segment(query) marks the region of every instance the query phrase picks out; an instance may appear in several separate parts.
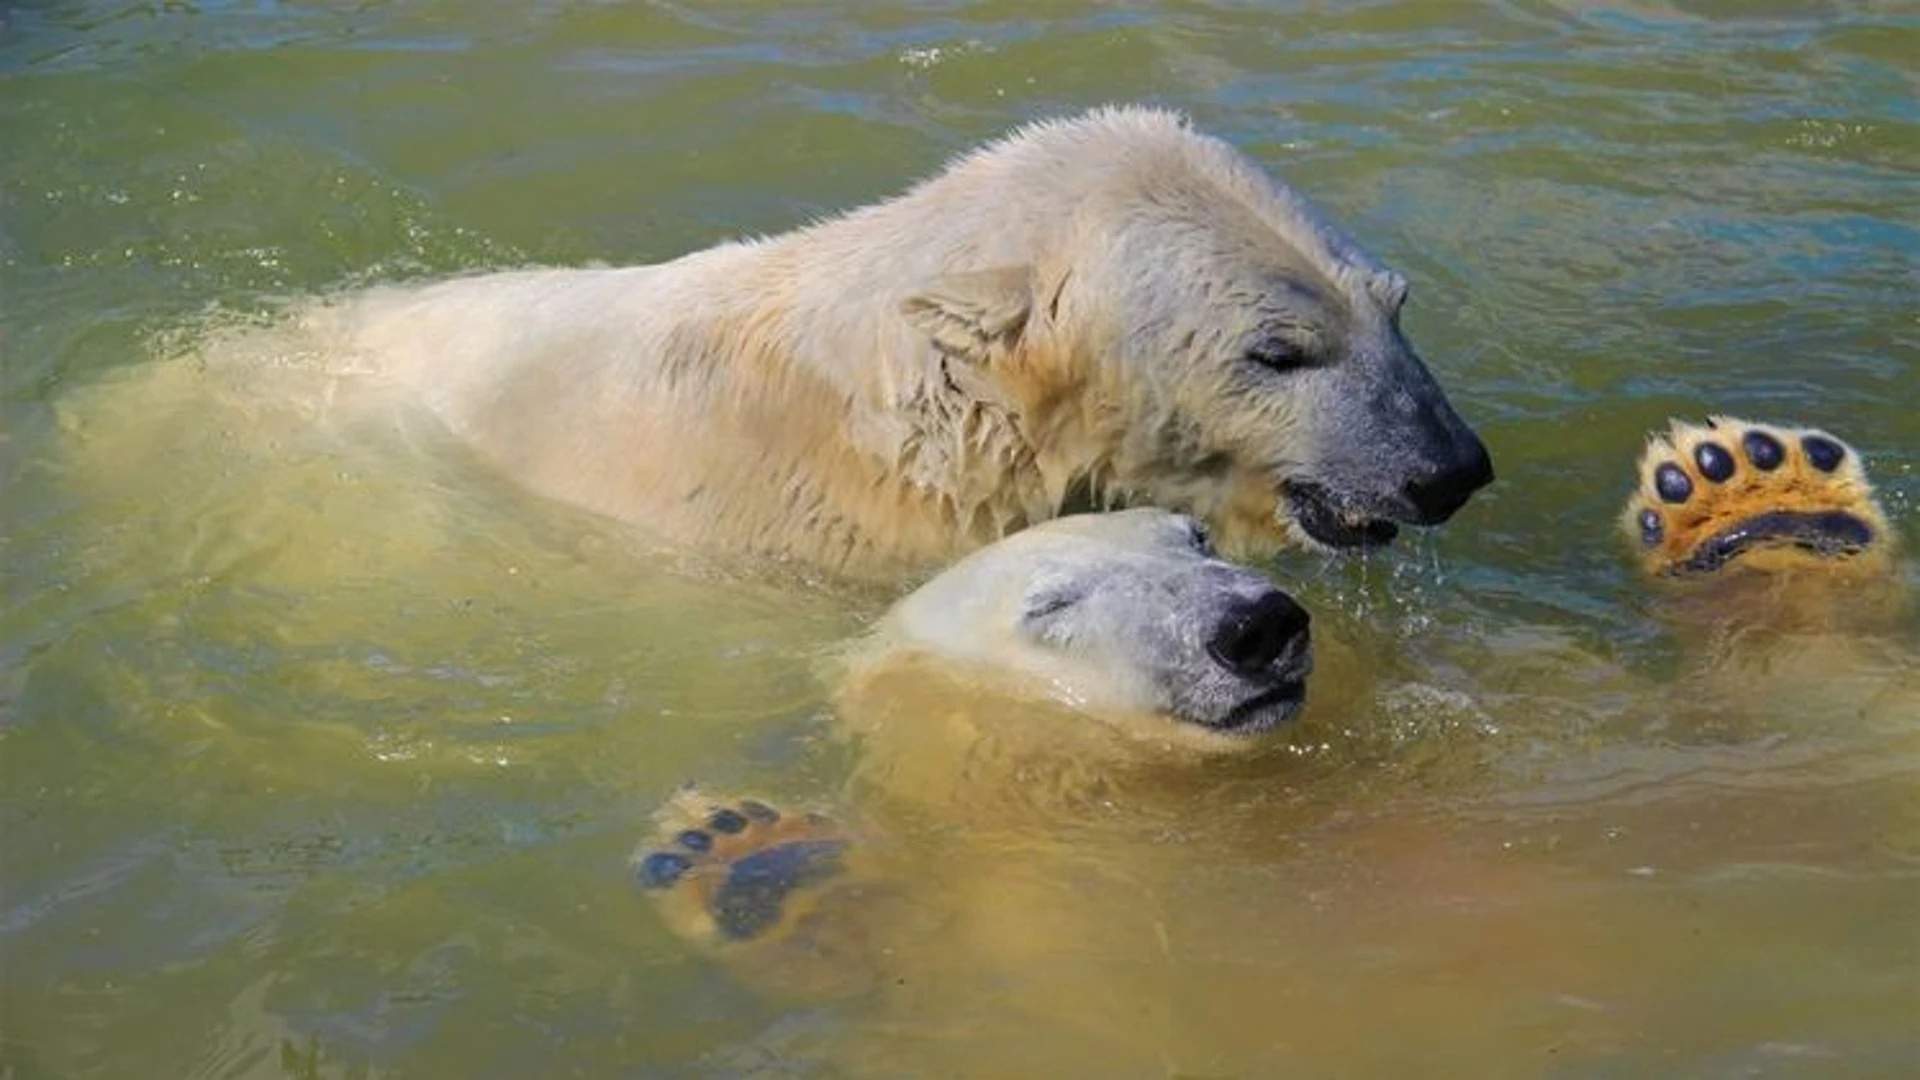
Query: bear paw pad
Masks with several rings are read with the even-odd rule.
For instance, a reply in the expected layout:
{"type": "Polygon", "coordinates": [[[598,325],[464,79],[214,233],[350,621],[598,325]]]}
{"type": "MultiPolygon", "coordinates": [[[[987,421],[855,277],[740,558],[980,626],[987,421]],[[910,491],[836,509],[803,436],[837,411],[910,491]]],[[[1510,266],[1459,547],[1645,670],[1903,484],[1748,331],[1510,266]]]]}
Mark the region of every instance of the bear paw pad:
{"type": "Polygon", "coordinates": [[[842,872],[846,839],[834,834],[827,820],[812,814],[786,814],[765,803],[749,799],[705,806],[704,812],[690,813],[691,795],[670,808],[670,821],[661,838],[638,853],[633,867],[639,884],[659,899],[670,924],[682,934],[718,944],[766,939],[801,919],[802,898],[842,872]]]}
{"type": "Polygon", "coordinates": [[[1711,417],[1704,426],[1675,421],[1667,432],[1653,435],[1639,463],[1639,482],[1621,522],[1644,568],[1652,574],[1695,574],[1716,572],[1737,561],[1754,569],[1777,570],[1816,564],[1829,565],[1888,549],[1890,535],[1884,513],[1876,502],[1858,453],[1830,434],[1815,430],[1772,426],[1726,417],[1711,417]]]}

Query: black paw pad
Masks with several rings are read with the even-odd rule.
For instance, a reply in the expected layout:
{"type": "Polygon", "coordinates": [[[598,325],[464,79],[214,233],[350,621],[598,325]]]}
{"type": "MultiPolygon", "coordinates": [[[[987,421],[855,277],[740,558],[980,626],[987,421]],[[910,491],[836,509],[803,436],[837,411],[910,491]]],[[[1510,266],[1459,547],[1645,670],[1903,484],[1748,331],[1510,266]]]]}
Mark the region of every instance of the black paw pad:
{"type": "Polygon", "coordinates": [[[1691,496],[1693,489],[1692,482],[1681,468],[1676,464],[1669,462],[1658,465],[1655,471],[1655,489],[1664,502],[1676,504],[1684,502],[1691,496]]]}
{"type": "Polygon", "coordinates": [[[713,811],[707,821],[708,826],[718,832],[730,835],[738,834],[748,827],[748,819],[739,812],[729,808],[721,808],[713,811]]]}
{"type": "Polygon", "coordinates": [[[738,805],[738,810],[750,820],[763,825],[771,825],[777,823],[780,819],[779,812],[766,804],[753,800],[741,800],[738,805]]]}
{"type": "Polygon", "coordinates": [[[1773,471],[1781,465],[1785,457],[1785,449],[1778,439],[1767,433],[1759,431],[1749,431],[1742,436],[1742,447],[1748,460],[1760,471],[1773,471]]]}
{"type": "Polygon", "coordinates": [[[1846,451],[1840,444],[1829,438],[1819,435],[1806,435],[1801,440],[1802,448],[1810,462],[1820,471],[1830,473],[1836,470],[1845,458],[1846,451]]]}
{"type": "Polygon", "coordinates": [[[689,859],[675,852],[660,851],[651,853],[642,860],[637,869],[637,876],[644,887],[651,889],[662,889],[673,885],[692,865],[689,859]]]}
{"type": "Polygon", "coordinates": [[[1660,515],[1654,509],[1648,508],[1640,512],[1638,522],[1643,544],[1650,547],[1660,543],[1664,535],[1664,526],[1660,515]]]}
{"type": "Polygon", "coordinates": [[[678,834],[676,841],[682,846],[691,851],[704,853],[710,850],[712,846],[712,837],[703,831],[689,829],[678,834]]]}
{"type": "Polygon", "coordinates": [[[758,935],[778,921],[782,904],[793,890],[830,877],[841,869],[840,856],[846,844],[837,840],[796,841],[758,852],[733,863],[727,878],[714,897],[712,911],[718,929],[729,939],[744,940],[758,935]]]}
{"type": "Polygon", "coordinates": [[[1735,470],[1735,463],[1730,453],[1716,443],[1702,442],[1695,447],[1694,454],[1695,462],[1701,474],[1713,483],[1721,483],[1731,478],[1735,470]]]}

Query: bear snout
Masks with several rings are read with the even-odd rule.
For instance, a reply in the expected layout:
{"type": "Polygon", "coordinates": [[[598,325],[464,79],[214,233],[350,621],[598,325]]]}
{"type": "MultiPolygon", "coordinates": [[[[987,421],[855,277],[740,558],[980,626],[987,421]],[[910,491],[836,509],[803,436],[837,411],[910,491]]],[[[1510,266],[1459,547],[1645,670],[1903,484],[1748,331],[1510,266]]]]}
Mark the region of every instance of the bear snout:
{"type": "Polygon", "coordinates": [[[1281,658],[1304,647],[1309,636],[1310,617],[1307,611],[1284,592],[1270,588],[1252,597],[1236,597],[1226,608],[1208,636],[1206,647],[1208,654],[1221,666],[1243,677],[1266,676],[1281,658]]]}
{"type": "Polygon", "coordinates": [[[1408,480],[1403,486],[1402,495],[1415,511],[1417,523],[1425,525],[1442,524],[1468,502],[1473,494],[1493,481],[1494,475],[1489,453],[1477,437],[1468,432],[1457,442],[1444,465],[1408,480]]]}

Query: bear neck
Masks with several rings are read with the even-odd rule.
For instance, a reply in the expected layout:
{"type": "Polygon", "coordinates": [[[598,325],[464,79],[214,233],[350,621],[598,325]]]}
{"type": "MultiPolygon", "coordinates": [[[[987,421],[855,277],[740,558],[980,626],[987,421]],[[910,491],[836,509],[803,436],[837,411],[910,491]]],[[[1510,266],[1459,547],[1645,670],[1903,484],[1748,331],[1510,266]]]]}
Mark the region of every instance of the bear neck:
{"type": "Polygon", "coordinates": [[[788,502],[808,508],[801,522],[768,522],[790,550],[796,528],[813,532],[811,556],[831,569],[887,576],[928,567],[1097,498],[1106,455],[1089,419],[1100,411],[1074,375],[1075,358],[1052,332],[1035,333],[1029,343],[984,365],[944,353],[901,313],[907,297],[942,275],[1033,262],[1047,243],[1048,216],[1003,233],[1000,247],[978,250],[978,231],[963,226],[996,208],[943,203],[939,215],[919,204],[930,192],[923,187],[895,201],[758,244],[758,272],[714,283],[737,297],[732,322],[739,328],[728,402],[707,417],[740,429],[726,437],[762,445],[761,461],[786,463],[771,480],[790,492],[788,502]]]}

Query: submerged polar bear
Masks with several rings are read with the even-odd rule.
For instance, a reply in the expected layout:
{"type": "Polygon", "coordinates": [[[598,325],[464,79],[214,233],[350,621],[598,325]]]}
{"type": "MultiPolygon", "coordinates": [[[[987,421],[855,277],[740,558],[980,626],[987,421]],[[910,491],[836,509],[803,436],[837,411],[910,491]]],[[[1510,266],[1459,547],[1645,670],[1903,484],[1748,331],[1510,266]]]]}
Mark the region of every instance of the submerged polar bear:
{"type": "Polygon", "coordinates": [[[790,557],[855,576],[886,577],[924,568],[1075,507],[1145,504],[1196,514],[1235,555],[1265,553],[1285,541],[1336,547],[1389,542],[1398,523],[1443,523],[1493,476],[1489,456],[1398,329],[1408,286],[1231,147],[1163,111],[1110,107],[1072,119],[1034,124],[974,152],[900,197],[780,236],[710,248],[655,267],[507,272],[354,294],[305,315],[315,351],[415,393],[460,437],[529,488],[712,550],[790,557]]]}
{"type": "MultiPolygon", "coordinates": [[[[860,785],[869,794],[859,812],[827,818],[782,811],[752,798],[720,805],[685,791],[664,811],[665,844],[641,856],[637,873],[680,933],[722,948],[773,942],[759,957],[761,972],[812,968],[798,982],[859,984],[899,959],[901,928],[880,914],[880,899],[906,882],[930,885],[929,870],[888,862],[886,835],[905,818],[919,816],[941,829],[959,823],[973,842],[1007,829],[1021,832],[1093,800],[1120,800],[1133,782],[1149,783],[1177,760],[1202,761],[1235,751],[1291,719],[1302,706],[1312,662],[1309,614],[1263,575],[1220,558],[1197,520],[1156,508],[1063,517],[1034,526],[972,554],[896,604],[852,657],[836,702],[844,733],[861,741],[860,785]]],[[[951,888],[935,886],[959,933],[984,955],[1007,951],[1003,933],[1030,933],[1040,922],[1011,926],[950,905],[951,888]]],[[[964,873],[966,880],[1001,893],[1012,884],[1005,875],[964,873]]],[[[943,862],[955,872],[976,854],[964,843],[943,862]]],[[[930,895],[923,888],[905,899],[908,910],[930,895]]]]}

